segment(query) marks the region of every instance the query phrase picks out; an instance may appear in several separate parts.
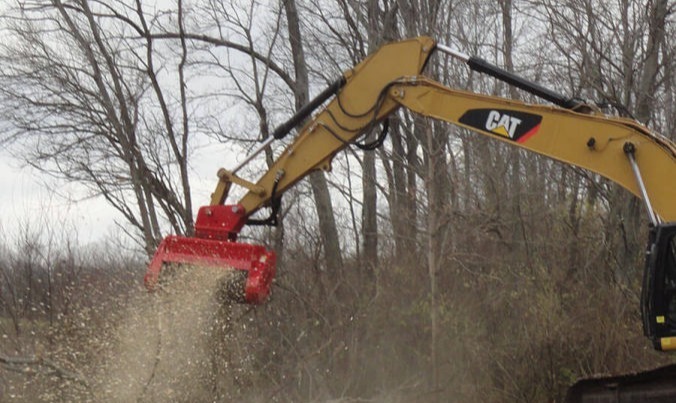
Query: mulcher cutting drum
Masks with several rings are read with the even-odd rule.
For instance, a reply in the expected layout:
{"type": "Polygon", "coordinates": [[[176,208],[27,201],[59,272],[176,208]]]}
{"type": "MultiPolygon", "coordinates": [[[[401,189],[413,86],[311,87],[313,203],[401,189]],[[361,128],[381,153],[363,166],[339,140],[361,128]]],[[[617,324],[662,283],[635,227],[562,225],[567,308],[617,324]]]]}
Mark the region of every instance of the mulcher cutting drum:
{"type": "Polygon", "coordinates": [[[276,254],[262,246],[236,242],[236,235],[246,219],[238,206],[205,206],[200,209],[195,226],[195,237],[167,236],[160,244],[149,266],[143,281],[149,290],[154,290],[160,279],[165,264],[175,263],[206,267],[218,267],[227,270],[233,269],[245,273],[234,277],[239,280],[239,284],[229,284],[228,291],[234,301],[256,304],[263,303],[270,293],[271,284],[275,274],[276,254]]]}

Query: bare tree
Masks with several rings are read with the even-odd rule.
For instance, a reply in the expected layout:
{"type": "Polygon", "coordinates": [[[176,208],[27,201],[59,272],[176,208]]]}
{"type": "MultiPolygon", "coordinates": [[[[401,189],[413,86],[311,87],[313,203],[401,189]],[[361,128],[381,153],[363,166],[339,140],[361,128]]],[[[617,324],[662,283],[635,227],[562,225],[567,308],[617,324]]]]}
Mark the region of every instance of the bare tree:
{"type": "MultiPolygon", "coordinates": [[[[319,230],[323,241],[327,268],[331,274],[337,274],[343,265],[340,244],[340,240],[334,216],[332,203],[327,182],[322,171],[310,174],[310,179],[319,221],[319,230]]],[[[298,11],[294,0],[283,0],[289,32],[289,39],[296,79],[294,93],[296,108],[300,108],[309,101],[309,77],[301,33],[298,11]]]]}
{"type": "Polygon", "coordinates": [[[191,233],[192,216],[188,163],[189,119],[187,108],[185,65],[187,49],[184,45],[173,67],[176,74],[160,72],[172,69],[172,62],[159,62],[146,13],[139,1],[132,7],[79,0],[68,2],[54,1],[23,2],[2,19],[7,39],[0,48],[2,115],[11,125],[2,135],[4,139],[18,142],[24,146],[22,154],[27,162],[46,174],[85,185],[91,194],[104,197],[141,236],[140,244],[151,254],[162,235],[162,221],[167,220],[173,233],[191,233]],[[174,102],[165,87],[170,87],[177,82],[180,94],[174,102]]]}
{"type": "MultiPolygon", "coordinates": [[[[673,58],[669,60],[668,55],[673,55],[673,44],[669,45],[664,34],[674,25],[668,21],[668,2],[661,0],[650,2],[649,7],[638,1],[625,1],[616,6],[584,0],[571,0],[564,2],[537,1],[532,3],[546,18],[550,38],[557,50],[562,63],[552,64],[556,77],[570,77],[572,82],[566,83],[576,93],[589,97],[619,114],[633,117],[657,129],[667,129],[672,124],[663,120],[655,101],[668,96],[670,90],[664,84],[668,83],[669,66],[673,65],[673,58]]],[[[603,191],[598,193],[610,206],[611,211],[605,225],[608,239],[615,240],[618,252],[611,259],[616,279],[625,282],[634,275],[629,268],[638,267],[637,254],[643,241],[640,237],[645,216],[638,199],[612,184],[606,184],[603,191]]]]}

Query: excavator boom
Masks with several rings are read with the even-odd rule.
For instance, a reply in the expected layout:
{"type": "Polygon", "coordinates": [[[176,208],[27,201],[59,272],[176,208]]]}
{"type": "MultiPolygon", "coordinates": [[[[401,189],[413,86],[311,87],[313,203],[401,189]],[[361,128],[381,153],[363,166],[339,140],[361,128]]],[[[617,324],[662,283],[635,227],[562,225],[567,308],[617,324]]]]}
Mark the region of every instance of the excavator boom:
{"type": "Polygon", "coordinates": [[[194,238],[172,236],[162,241],[145,277],[148,288],[154,288],[165,263],[172,262],[231,267],[246,273],[244,291],[234,298],[245,302],[260,303],[267,297],[275,271],[275,254],[263,247],[236,242],[240,231],[247,224],[274,223],[276,208],[283,193],[314,170],[329,170],[333,156],[373,129],[401,107],[419,115],[453,124],[507,143],[598,174],[620,185],[644,201],[653,227],[644,287],[643,310],[645,331],[659,349],[676,348],[676,298],[673,309],[667,300],[667,283],[674,272],[674,293],[676,297],[676,267],[672,267],[673,255],[661,256],[675,238],[676,230],[670,222],[676,222],[676,147],[673,142],[650,131],[635,121],[606,115],[581,100],[567,98],[496,67],[476,57],[469,57],[436,43],[429,37],[420,37],[386,45],[350,70],[276,131],[245,163],[275,140],[283,137],[298,124],[307,121],[290,144],[254,184],[236,175],[244,163],[231,171],[221,169],[218,173],[219,180],[210,205],[201,208],[196,219],[194,238]],[[555,106],[529,104],[519,101],[451,89],[422,75],[428,60],[435,48],[462,60],[475,70],[489,74],[552,102],[555,106]],[[225,205],[229,189],[234,184],[246,188],[247,192],[237,204],[225,205]],[[272,207],[273,213],[269,220],[254,220],[250,217],[263,207],[272,207]],[[324,102],[324,107],[311,118],[312,113],[324,102]],[[674,322],[669,317],[670,309],[674,310],[674,322]]]}

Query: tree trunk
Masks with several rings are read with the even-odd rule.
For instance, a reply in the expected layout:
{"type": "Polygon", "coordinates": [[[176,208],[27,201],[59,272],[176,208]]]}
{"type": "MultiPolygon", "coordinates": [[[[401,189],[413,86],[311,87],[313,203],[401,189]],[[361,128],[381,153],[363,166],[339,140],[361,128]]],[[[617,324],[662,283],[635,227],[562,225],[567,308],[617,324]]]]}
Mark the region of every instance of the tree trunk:
{"type": "MultiPolygon", "coordinates": [[[[659,48],[665,37],[665,28],[668,6],[668,0],[655,0],[652,5],[648,21],[648,36],[644,64],[637,93],[634,118],[647,125],[653,115],[654,101],[654,93],[657,87],[658,71],[660,67],[659,58],[659,48]]],[[[621,193],[621,216],[625,218],[619,223],[624,235],[624,247],[621,254],[621,264],[617,272],[623,279],[628,280],[633,274],[629,269],[636,267],[636,251],[641,250],[639,234],[643,232],[641,228],[643,221],[641,217],[647,217],[644,206],[639,206],[638,200],[617,187],[615,191],[621,193]]],[[[630,87],[625,90],[630,91],[630,87]]]]}
{"type": "Polygon", "coordinates": [[[427,194],[428,198],[427,225],[428,236],[427,249],[427,254],[429,285],[430,323],[431,330],[430,350],[431,372],[431,389],[436,397],[436,392],[439,388],[438,347],[437,334],[438,336],[437,293],[437,283],[438,265],[440,261],[440,249],[439,212],[438,197],[440,190],[438,186],[438,176],[437,166],[439,152],[436,143],[431,125],[427,124],[425,129],[426,135],[426,142],[428,149],[427,172],[427,194]]]}
{"type": "MultiPolygon", "coordinates": [[[[336,273],[342,266],[342,258],[338,233],[333,211],[332,203],[326,179],[322,171],[312,173],[309,177],[319,221],[319,229],[324,248],[327,270],[331,273],[336,273]]],[[[309,78],[301,38],[299,19],[295,0],[284,0],[284,6],[287,18],[290,44],[292,52],[296,79],[294,91],[296,110],[308,103],[309,93],[309,78]]]]}
{"type": "Polygon", "coordinates": [[[659,50],[660,46],[665,39],[665,33],[666,19],[668,12],[668,0],[655,0],[650,11],[648,39],[645,64],[642,73],[638,92],[635,117],[640,122],[647,123],[651,117],[654,105],[654,99],[653,95],[657,85],[658,70],[660,69],[659,58],[659,50]]]}
{"type": "MultiPolygon", "coordinates": [[[[393,120],[390,126],[390,136],[392,143],[392,189],[390,209],[390,218],[392,222],[393,232],[395,244],[395,254],[396,260],[399,264],[406,265],[410,260],[415,258],[414,250],[415,252],[415,221],[414,217],[415,209],[415,197],[412,203],[408,190],[411,185],[407,181],[406,170],[407,154],[404,146],[400,126],[396,120],[393,120]],[[413,214],[409,211],[413,208],[413,214]]],[[[415,165],[408,167],[409,171],[415,170],[415,165]]],[[[415,177],[413,181],[415,184],[415,177]]]]}
{"type": "MultiPolygon", "coordinates": [[[[373,277],[378,260],[378,236],[377,213],[376,171],[375,160],[375,153],[366,150],[363,158],[362,165],[363,174],[362,179],[363,196],[362,217],[363,257],[364,268],[369,276],[373,277]]],[[[380,36],[378,30],[380,13],[377,0],[369,0],[367,5],[368,25],[368,48],[370,52],[377,48],[380,41],[380,36]]],[[[366,140],[369,143],[375,139],[375,133],[367,133],[366,140]]]]}

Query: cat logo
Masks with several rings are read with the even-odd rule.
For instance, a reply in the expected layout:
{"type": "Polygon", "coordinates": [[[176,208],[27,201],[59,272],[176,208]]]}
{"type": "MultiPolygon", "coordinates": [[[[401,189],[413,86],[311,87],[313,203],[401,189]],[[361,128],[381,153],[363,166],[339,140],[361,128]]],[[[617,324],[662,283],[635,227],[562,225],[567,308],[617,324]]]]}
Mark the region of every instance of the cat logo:
{"type": "Polygon", "coordinates": [[[522,120],[507,114],[502,114],[498,111],[492,110],[488,113],[488,117],[485,124],[486,129],[492,132],[506,137],[513,138],[517,128],[522,121],[522,120]]]}
{"type": "Polygon", "coordinates": [[[529,113],[511,110],[489,109],[472,109],[467,111],[460,117],[459,122],[460,123],[474,129],[485,131],[515,141],[519,143],[523,143],[536,134],[540,127],[542,116],[529,113]]]}

